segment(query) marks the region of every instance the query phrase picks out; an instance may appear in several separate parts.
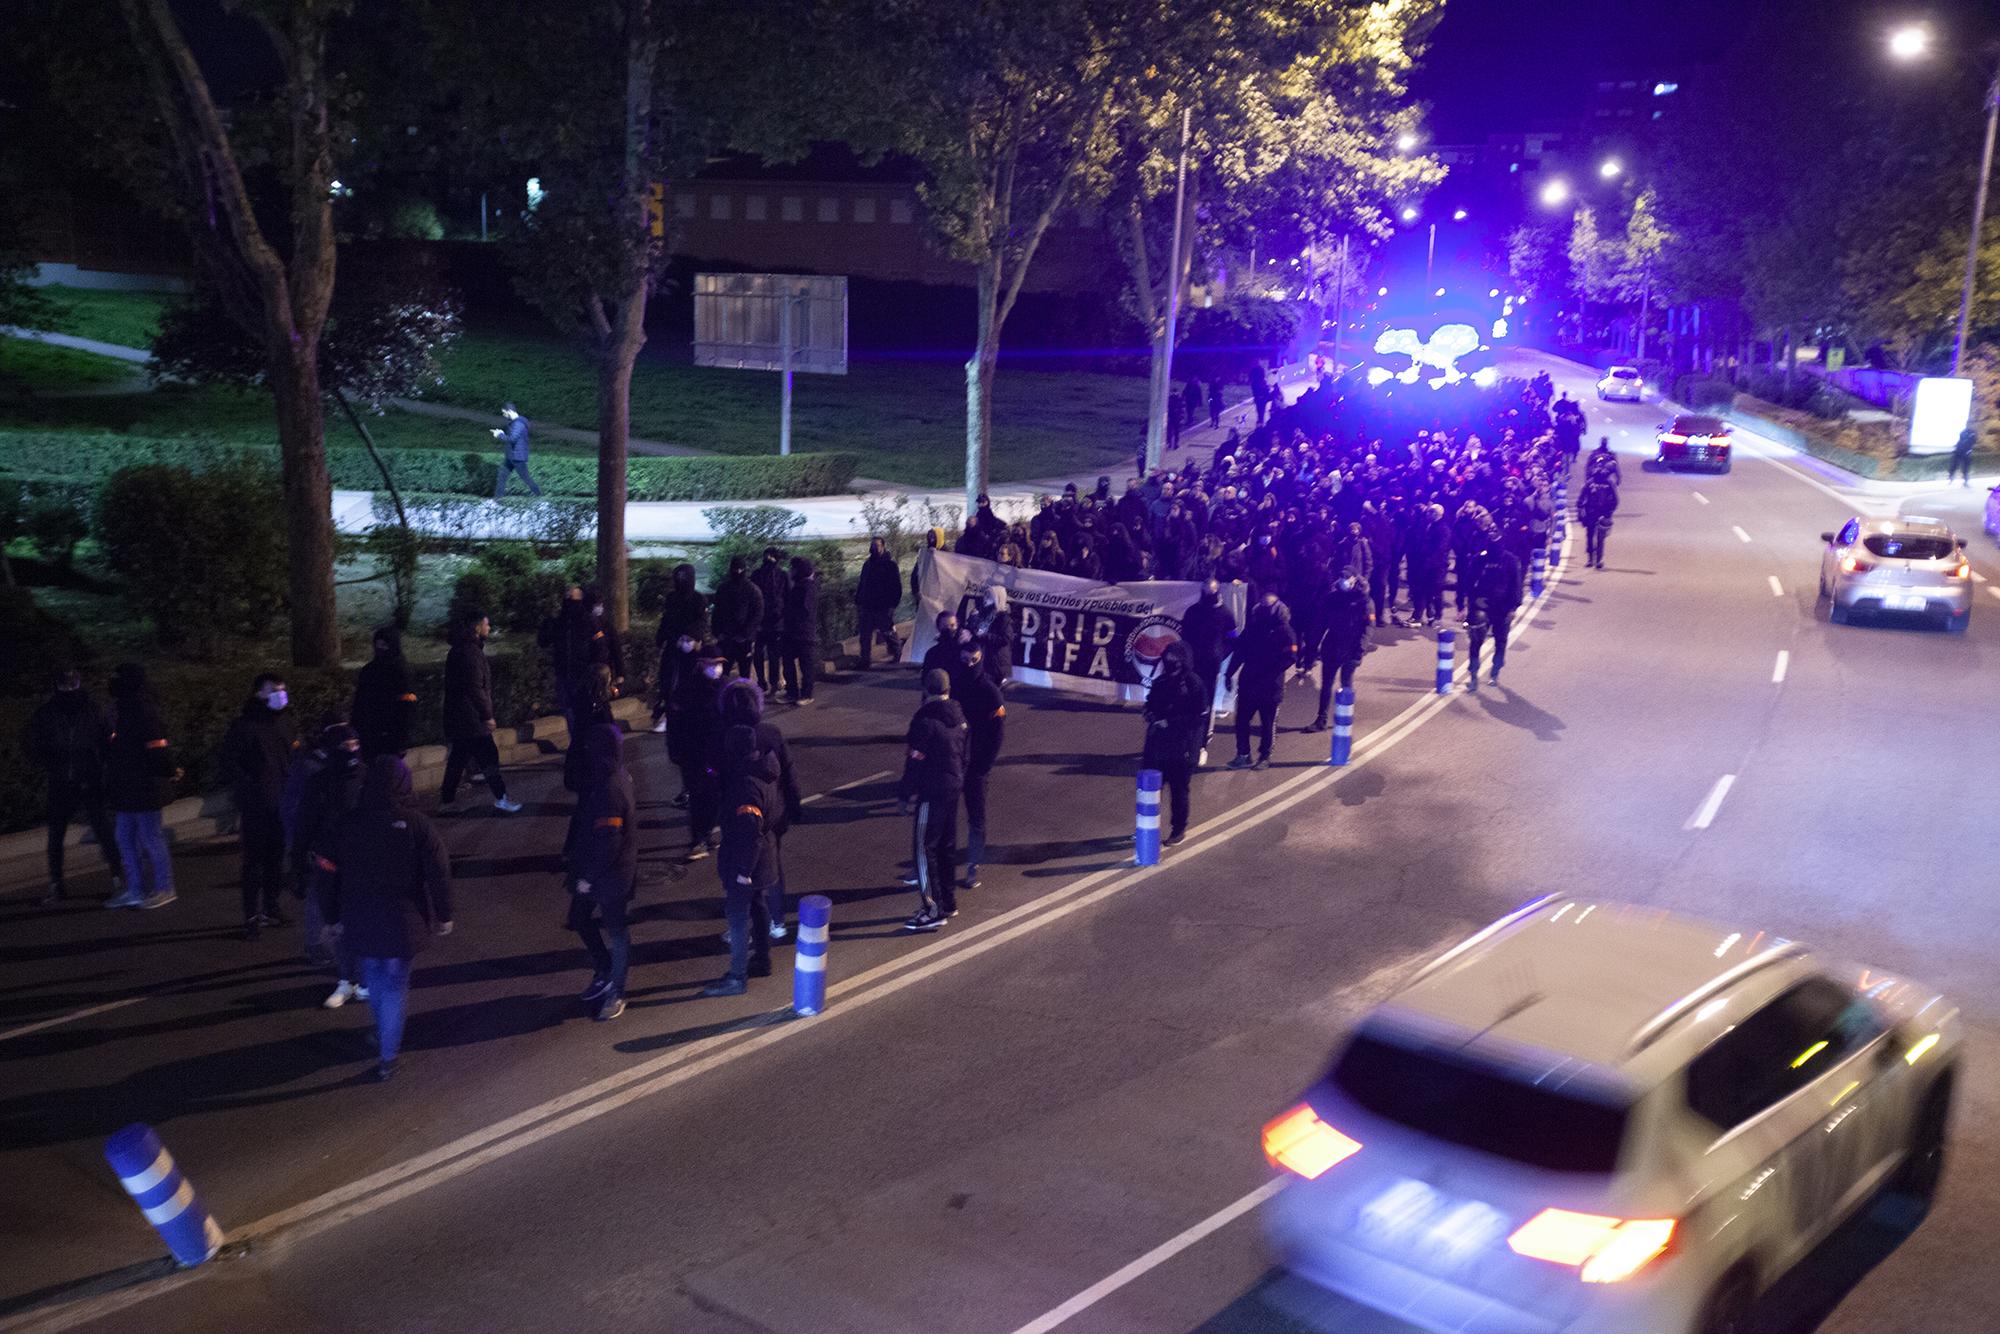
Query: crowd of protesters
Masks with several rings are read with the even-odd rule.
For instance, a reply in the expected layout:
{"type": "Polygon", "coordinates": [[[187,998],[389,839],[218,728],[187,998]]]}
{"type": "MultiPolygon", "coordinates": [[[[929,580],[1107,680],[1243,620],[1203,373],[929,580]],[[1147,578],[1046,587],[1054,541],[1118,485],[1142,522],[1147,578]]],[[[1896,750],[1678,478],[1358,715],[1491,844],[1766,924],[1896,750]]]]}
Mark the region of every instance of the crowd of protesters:
{"type": "MultiPolygon", "coordinates": [[[[1101,581],[1187,580],[1203,585],[1147,693],[1142,762],[1161,771],[1169,796],[1168,846],[1186,837],[1191,776],[1205,761],[1219,679],[1236,691],[1234,768],[1267,768],[1287,674],[1319,669],[1318,713],[1308,730],[1325,730],[1331,691],[1349,685],[1377,627],[1439,625],[1449,600],[1469,639],[1474,690],[1489,637],[1496,683],[1532,556],[1549,542],[1558,480],[1569,478],[1586,430],[1581,406],[1553,395],[1547,377],[1485,393],[1469,386],[1354,394],[1324,376],[1290,405],[1257,373],[1253,422],[1214,449],[1125,483],[1043,497],[1031,518],[1009,524],[983,496],[952,548],[963,554],[1101,581]],[[1239,627],[1220,592],[1246,584],[1246,619],[1239,627]]],[[[326,1007],[364,999],[375,1013],[380,1078],[396,1070],[411,963],[429,937],[452,930],[449,859],[405,765],[419,705],[397,631],[379,628],[348,709],[328,712],[298,739],[281,674],[258,674],[219,751],[238,817],[244,934],[284,924],[283,889],[303,900],[305,954],[336,976],[326,1007]]],[[[715,859],[725,908],[728,969],[703,995],[737,995],[770,970],[770,944],[789,938],[783,839],[803,811],[799,781],[782,731],[765,716],[767,697],[810,705],[818,662],[819,576],[811,560],[769,547],[755,566],[738,556],[711,596],[699,591],[691,564],[675,568],[655,632],[659,666],[651,723],[679,777],[688,864],[715,859]]],[[[562,781],[574,798],[562,851],[568,918],[592,969],[581,999],[600,1021],[622,1014],[631,953],[629,908],[638,884],[637,796],[612,702],[628,691],[626,650],[594,587],[573,585],[539,633],[569,732],[562,781]]],[[[956,913],[958,890],[977,887],[987,842],[987,787],[1002,748],[1015,635],[1004,586],[939,617],[895,790],[911,824],[912,932],[936,931],[956,913]],[[962,802],[968,836],[960,875],[958,826],[962,802]]],[[[30,751],[49,778],[49,902],[65,896],[63,842],[70,821],[83,817],[114,864],[113,907],[156,908],[176,897],[161,816],[180,770],[139,666],[120,667],[109,713],[90,703],[73,671],[30,724],[30,751]]],[[[441,716],[448,752],[436,809],[450,813],[468,776],[483,780],[499,813],[519,813],[501,772],[483,613],[453,627],[441,716]]],[[[905,574],[877,538],[853,585],[864,671],[878,639],[894,662],[905,574]]],[[[1603,443],[1591,456],[1578,500],[1590,565],[1601,566],[1620,476],[1603,443]]],[[[1204,402],[1193,384],[1176,402],[1171,442],[1204,402]]],[[[1219,429],[1220,385],[1205,400],[1219,429]]]]}

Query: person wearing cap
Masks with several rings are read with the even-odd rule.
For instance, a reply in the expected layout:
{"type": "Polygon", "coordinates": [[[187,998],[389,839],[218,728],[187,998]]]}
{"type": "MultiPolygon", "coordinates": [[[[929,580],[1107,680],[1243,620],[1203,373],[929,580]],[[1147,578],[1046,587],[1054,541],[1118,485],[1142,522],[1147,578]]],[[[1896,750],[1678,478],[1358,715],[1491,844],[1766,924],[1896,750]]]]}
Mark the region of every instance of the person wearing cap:
{"type": "Polygon", "coordinates": [[[50,882],[43,904],[60,903],[65,896],[65,846],[70,822],[80,814],[96,838],[98,850],[114,883],[118,874],[115,830],[104,798],[105,766],[110,734],[107,717],[85,691],[81,673],[72,667],[57,672],[54,692],[32,714],[23,732],[23,750],[46,778],[47,868],[50,882]]]}
{"type": "Polygon", "coordinates": [[[666,739],[669,759],[678,766],[688,798],[689,844],[684,860],[691,862],[707,857],[718,839],[716,832],[719,801],[719,750],[722,723],[719,700],[724,669],[724,651],[711,639],[698,646],[693,655],[695,670],[687,674],[677,687],[668,712],[666,739]]]}
{"type": "Polygon", "coordinates": [[[565,843],[565,859],[571,896],[567,927],[578,935],[593,964],[593,978],[579,998],[594,1009],[593,1018],[603,1023],[622,1015],[630,952],[629,906],[636,880],[637,832],[636,802],[631,777],[622,757],[622,733],[614,723],[592,724],[578,741],[582,757],[579,799],[573,811],[565,843]]]}
{"type": "Polygon", "coordinates": [[[919,908],[901,928],[909,932],[934,932],[956,913],[955,876],[957,806],[962,793],[968,746],[968,726],[961,708],[951,697],[950,676],[942,669],[930,669],[923,674],[924,700],[914,715],[906,735],[906,765],[898,787],[899,807],[912,817],[912,875],[904,881],[919,892],[919,908]]]}
{"type": "Polygon", "coordinates": [[[529,472],[530,440],[529,423],[518,411],[512,402],[503,405],[502,412],[508,423],[505,428],[492,428],[491,433],[495,438],[504,440],[503,454],[496,480],[494,499],[504,498],[508,488],[511,475],[517,473],[532,495],[538,497],[543,493],[529,472]]]}

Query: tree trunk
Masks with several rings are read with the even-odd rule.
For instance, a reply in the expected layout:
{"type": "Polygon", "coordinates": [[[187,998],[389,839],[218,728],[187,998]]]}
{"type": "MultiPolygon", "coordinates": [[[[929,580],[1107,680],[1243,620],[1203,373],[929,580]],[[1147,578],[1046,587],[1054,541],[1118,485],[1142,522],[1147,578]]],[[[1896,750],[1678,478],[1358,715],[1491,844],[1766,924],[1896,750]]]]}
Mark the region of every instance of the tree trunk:
{"type": "Polygon", "coordinates": [[[292,344],[271,348],[272,378],[282,465],[282,491],[288,538],[288,590],[290,606],[292,662],[301,666],[333,666],[339,662],[340,645],[333,579],[333,530],[330,483],[324,442],[324,415],[314,345],[292,344]]]}
{"type": "Polygon", "coordinates": [[[623,323],[640,325],[636,337],[621,336],[598,361],[598,451],[596,560],[598,583],[608,621],[622,633],[629,628],[630,610],[626,523],[631,375],[643,337],[644,291],[628,305],[639,314],[623,323]]]}
{"type": "Polygon", "coordinates": [[[993,381],[996,373],[1000,330],[999,306],[1000,278],[998,260],[982,265],[978,277],[978,322],[975,350],[966,363],[966,514],[969,518],[976,510],[977,497],[987,490],[990,452],[993,381]]]}

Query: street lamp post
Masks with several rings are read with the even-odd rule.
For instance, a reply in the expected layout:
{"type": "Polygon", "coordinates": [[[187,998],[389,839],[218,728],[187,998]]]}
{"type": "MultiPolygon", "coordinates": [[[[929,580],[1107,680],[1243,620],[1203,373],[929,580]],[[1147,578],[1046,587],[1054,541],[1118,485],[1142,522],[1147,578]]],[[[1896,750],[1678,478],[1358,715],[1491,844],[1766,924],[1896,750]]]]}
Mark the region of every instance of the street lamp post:
{"type": "Polygon", "coordinates": [[[1986,202],[1995,149],[1996,124],[2000,122],[2000,67],[1997,67],[1986,92],[1984,138],[1975,193],[1972,223],[1953,352],[1952,375],[1957,378],[1961,372],[1977,275],[1977,268],[1986,202]]]}

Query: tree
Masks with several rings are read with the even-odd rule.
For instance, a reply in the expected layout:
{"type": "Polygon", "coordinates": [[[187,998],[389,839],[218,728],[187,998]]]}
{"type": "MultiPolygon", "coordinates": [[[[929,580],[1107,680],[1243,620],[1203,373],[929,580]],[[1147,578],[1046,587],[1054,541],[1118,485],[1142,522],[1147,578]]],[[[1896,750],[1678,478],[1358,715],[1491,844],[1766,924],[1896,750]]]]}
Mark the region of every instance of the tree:
{"type": "Polygon", "coordinates": [[[1656,192],[1648,186],[1635,200],[1628,216],[1623,238],[1618,247],[1612,283],[1621,301],[1638,306],[1635,357],[1645,359],[1650,306],[1661,297],[1664,280],[1664,254],[1671,237],[1658,218],[1656,192]]]}
{"type": "Polygon", "coordinates": [[[198,265],[230,317],[260,342],[276,407],[288,552],[292,661],[301,666],[334,666],[340,651],[333,582],[333,532],[318,357],[334,287],[336,255],[332,213],[334,76],[327,59],[329,27],[348,7],[347,0],[242,0],[240,10],[255,20],[276,52],[283,71],[278,96],[285,124],[272,161],[283,190],[282,207],[261,211],[247,183],[236,142],[243,129],[223,114],[167,0],[119,0],[126,27],[144,68],[153,109],[167,131],[175,173],[173,202],[188,231],[198,265]],[[267,235],[265,218],[282,216],[286,239],[282,248],[267,235]]]}

